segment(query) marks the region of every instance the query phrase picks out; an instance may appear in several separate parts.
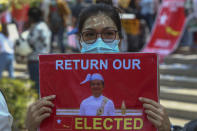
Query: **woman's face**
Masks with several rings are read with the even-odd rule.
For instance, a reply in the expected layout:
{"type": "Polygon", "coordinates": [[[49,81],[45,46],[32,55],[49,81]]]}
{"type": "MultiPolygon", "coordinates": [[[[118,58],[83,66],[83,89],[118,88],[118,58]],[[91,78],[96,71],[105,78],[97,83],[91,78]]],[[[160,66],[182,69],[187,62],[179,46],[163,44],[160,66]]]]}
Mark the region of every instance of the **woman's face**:
{"type": "MultiPolygon", "coordinates": [[[[118,31],[116,26],[112,19],[111,18],[107,16],[102,13],[97,14],[99,15],[93,16],[91,17],[86,20],[83,27],[82,32],[82,33],[86,31],[91,31],[93,30],[97,32],[97,33],[101,33],[102,31],[109,30],[114,30],[118,31]]],[[[115,34],[117,35],[116,39],[119,39],[118,33],[115,34]]]]}
{"type": "Polygon", "coordinates": [[[81,34],[80,39],[81,42],[84,42],[88,44],[94,44],[98,38],[100,38],[102,39],[104,43],[113,43],[114,40],[118,40],[120,39],[118,34],[118,30],[114,22],[111,18],[107,16],[102,13],[97,14],[99,15],[89,17],[84,23],[81,34]],[[96,34],[98,35],[95,35],[96,34]]]}

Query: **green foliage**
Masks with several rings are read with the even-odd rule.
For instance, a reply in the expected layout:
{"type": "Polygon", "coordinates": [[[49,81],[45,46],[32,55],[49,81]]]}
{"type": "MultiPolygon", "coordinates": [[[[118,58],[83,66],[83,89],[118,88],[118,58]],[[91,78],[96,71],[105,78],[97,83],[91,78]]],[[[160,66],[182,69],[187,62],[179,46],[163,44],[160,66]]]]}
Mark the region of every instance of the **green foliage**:
{"type": "Polygon", "coordinates": [[[24,128],[24,123],[27,110],[27,107],[38,98],[38,96],[35,89],[33,88],[32,88],[34,84],[31,81],[27,80],[22,80],[3,78],[5,79],[0,80],[0,88],[4,95],[6,99],[6,101],[8,105],[9,110],[12,115],[14,119],[14,128],[18,128],[20,129],[24,128]]]}
{"type": "Polygon", "coordinates": [[[42,1],[43,0],[14,0],[12,1],[16,8],[20,8],[18,9],[22,8],[22,5],[27,4],[29,4],[31,6],[35,6],[39,5],[42,1]]]}
{"type": "Polygon", "coordinates": [[[1,13],[7,9],[9,5],[9,4],[8,0],[0,0],[0,13],[1,13]]]}

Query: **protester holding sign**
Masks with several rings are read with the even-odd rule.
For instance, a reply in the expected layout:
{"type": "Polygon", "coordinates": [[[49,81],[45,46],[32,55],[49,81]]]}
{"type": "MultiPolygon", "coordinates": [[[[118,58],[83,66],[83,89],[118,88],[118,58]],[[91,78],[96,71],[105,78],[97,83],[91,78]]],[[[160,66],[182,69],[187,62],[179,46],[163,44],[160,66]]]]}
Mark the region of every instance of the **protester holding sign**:
{"type": "MultiPolygon", "coordinates": [[[[93,5],[89,7],[82,11],[82,13],[80,14],[78,30],[79,28],[79,40],[81,44],[81,53],[114,53],[119,52],[119,48],[121,41],[123,37],[121,33],[121,23],[118,11],[114,7],[102,4],[96,4],[98,5],[93,5]]],[[[54,100],[56,96],[52,95],[50,96],[44,97],[39,100],[30,106],[28,110],[27,116],[26,125],[29,131],[34,131],[38,128],[42,121],[50,116],[52,112],[52,107],[55,107],[51,100],[54,100]]],[[[168,116],[164,107],[158,103],[150,99],[146,98],[138,98],[143,104],[144,109],[148,119],[159,131],[170,131],[170,122],[168,116]]]]}

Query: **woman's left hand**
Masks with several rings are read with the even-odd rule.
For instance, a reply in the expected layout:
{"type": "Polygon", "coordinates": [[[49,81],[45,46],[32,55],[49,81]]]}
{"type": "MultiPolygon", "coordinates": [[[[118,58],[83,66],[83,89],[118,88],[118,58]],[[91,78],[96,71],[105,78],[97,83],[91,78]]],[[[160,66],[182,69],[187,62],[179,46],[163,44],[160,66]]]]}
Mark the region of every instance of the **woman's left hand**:
{"type": "Polygon", "coordinates": [[[145,108],[145,113],[147,114],[147,118],[158,130],[159,131],[171,131],[171,124],[167,113],[164,107],[160,104],[153,100],[147,98],[141,97],[139,99],[143,104],[144,110],[145,108]]]}

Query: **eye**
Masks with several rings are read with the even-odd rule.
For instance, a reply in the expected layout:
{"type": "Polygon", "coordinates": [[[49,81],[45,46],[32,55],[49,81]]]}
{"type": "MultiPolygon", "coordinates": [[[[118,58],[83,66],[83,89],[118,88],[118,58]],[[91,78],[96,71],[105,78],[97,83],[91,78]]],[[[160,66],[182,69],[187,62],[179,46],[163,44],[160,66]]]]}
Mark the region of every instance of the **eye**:
{"type": "Polygon", "coordinates": [[[103,32],[103,35],[106,36],[114,36],[115,34],[115,32],[113,31],[107,31],[103,32]]]}
{"type": "Polygon", "coordinates": [[[114,41],[116,37],[116,32],[118,31],[112,30],[106,30],[102,33],[102,37],[105,43],[106,41],[107,43],[110,42],[114,41]]]}
{"type": "Polygon", "coordinates": [[[85,37],[94,37],[95,36],[95,32],[84,32],[83,35],[85,37]]]}
{"type": "Polygon", "coordinates": [[[103,32],[102,35],[106,38],[114,38],[112,37],[116,36],[116,31],[112,30],[107,30],[103,32]]]}

